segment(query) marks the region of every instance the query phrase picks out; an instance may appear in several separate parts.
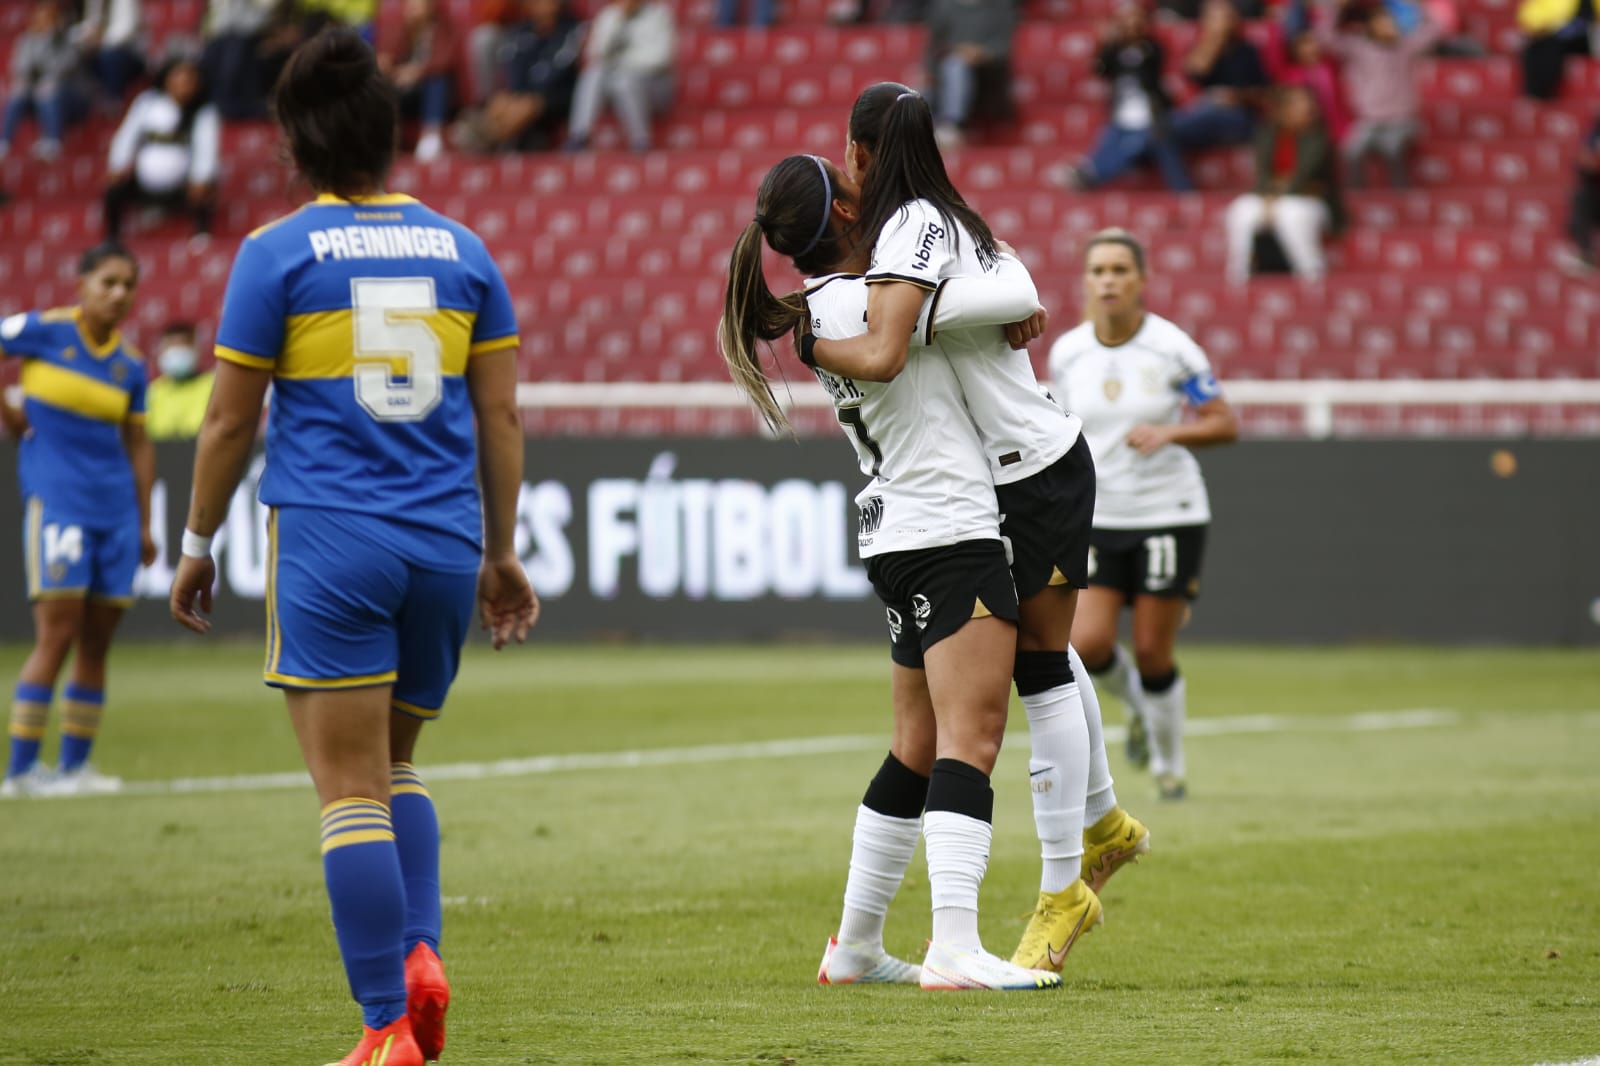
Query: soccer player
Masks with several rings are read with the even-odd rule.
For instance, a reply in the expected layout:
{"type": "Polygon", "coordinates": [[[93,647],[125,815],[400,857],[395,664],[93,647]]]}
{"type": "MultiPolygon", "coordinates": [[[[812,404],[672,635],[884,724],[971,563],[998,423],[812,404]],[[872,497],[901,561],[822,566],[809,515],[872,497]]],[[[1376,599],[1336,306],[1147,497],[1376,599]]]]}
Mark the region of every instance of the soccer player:
{"type": "MultiPolygon", "coordinates": [[[[819,373],[869,483],[856,500],[862,514],[858,547],[885,608],[890,633],[895,721],[893,745],[858,811],[845,918],[823,959],[818,981],[919,983],[925,989],[1032,990],[1059,987],[1059,976],[1013,965],[982,950],[977,924],[978,893],[989,855],[993,795],[988,780],[1003,737],[1015,644],[1017,603],[1000,534],[995,492],[975,429],[963,413],[960,389],[950,359],[931,351],[887,384],[819,373]],[[934,932],[921,968],[889,956],[881,944],[884,917],[921,833],[926,837],[934,932]]],[[[856,245],[857,193],[853,182],[820,157],[792,156],[771,169],[758,192],[756,212],[734,249],[719,341],[731,374],[776,429],[787,425],[760,365],[756,344],[781,337],[808,319],[817,336],[847,336],[860,330],[868,299],[860,273],[868,265],[867,247],[856,245]],[[762,240],[810,277],[805,292],[780,300],[769,291],[762,270],[762,240]]],[[[1026,318],[1038,305],[1024,270],[1025,290],[993,322],[1026,318]]]]}
{"type": "Polygon", "coordinates": [[[1181,328],[1143,308],[1145,257],[1141,245],[1125,231],[1112,229],[1096,234],[1086,246],[1084,274],[1088,319],[1058,339],[1050,350],[1049,369],[1054,393],[1081,416],[1100,477],[1091,537],[1090,578],[1073,629],[1073,641],[1096,679],[1126,704],[1130,712],[1129,755],[1137,765],[1147,760],[1163,799],[1180,800],[1187,793],[1183,744],[1187,692],[1174,660],[1176,637],[1198,592],[1202,556],[1211,515],[1205,484],[1191,448],[1235,441],[1238,424],[1202,350],[1181,328]],[[1120,612],[1133,608],[1133,658],[1116,642],[1120,612]]]}
{"type": "MultiPolygon", "coordinates": [[[[1027,968],[1060,969],[1076,940],[1101,919],[1101,905],[1087,875],[1102,869],[1105,875],[1149,849],[1149,831],[1115,803],[1097,721],[1089,721],[1067,651],[1078,589],[1087,583],[1088,530],[1095,490],[1095,470],[1078,422],[1038,387],[1029,357],[998,331],[978,329],[943,332],[936,343],[948,354],[979,436],[996,491],[1019,601],[1019,628],[1014,677],[1028,717],[1033,748],[1030,773],[1042,862],[1040,898],[1011,962],[1027,968]],[[1091,778],[1106,785],[1089,797],[1091,778]]],[[[897,83],[879,83],[862,92],[851,111],[847,170],[861,181],[861,228],[875,244],[866,280],[870,288],[867,331],[847,340],[815,338],[808,353],[822,369],[855,379],[890,381],[908,365],[909,344],[925,298],[951,276],[993,274],[999,250],[984,220],[966,204],[947,176],[926,99],[897,83]]]]}
{"type": "Polygon", "coordinates": [[[322,806],[323,863],[336,937],[365,1031],[341,1066],[418,1066],[442,1051],[449,990],[437,951],[440,932],[439,831],[433,803],[411,761],[421,726],[439,715],[457,670],[474,603],[495,647],[523,639],[539,608],[513,547],[515,505],[521,485],[523,440],[516,404],[516,322],[504,281],[477,235],[410,198],[383,191],[395,150],[396,100],[369,47],[354,33],[340,28],[313,37],[292,55],[275,89],[275,109],[300,177],[319,195],[300,210],[249,235],[237,253],[217,333],[218,376],[197,447],[194,486],[170,608],[180,624],[203,634],[216,572],[210,545],[250,457],[264,393],[274,387],[260,497],[270,508],[265,682],[284,690],[292,723],[322,806]]]}
{"type": "Polygon", "coordinates": [[[76,307],[17,314],[0,321],[0,354],[23,359],[19,472],[24,505],[25,568],[36,638],[15,690],[10,719],[10,754],[0,796],[98,793],[118,790],[120,780],[96,772],[88,761],[104,712],[108,654],[117,625],[133,598],[134,579],[140,564],[153,562],[157,551],[149,532],[150,494],[155,474],[154,451],[144,431],[146,373],[142,357],[124,342],[118,329],[131,310],[140,272],[133,255],[117,244],[102,244],[84,253],[79,262],[79,301],[76,307]],[[63,692],[60,762],[53,773],[38,758],[58,677],[69,653],[75,653],[71,679],[63,692]]]}

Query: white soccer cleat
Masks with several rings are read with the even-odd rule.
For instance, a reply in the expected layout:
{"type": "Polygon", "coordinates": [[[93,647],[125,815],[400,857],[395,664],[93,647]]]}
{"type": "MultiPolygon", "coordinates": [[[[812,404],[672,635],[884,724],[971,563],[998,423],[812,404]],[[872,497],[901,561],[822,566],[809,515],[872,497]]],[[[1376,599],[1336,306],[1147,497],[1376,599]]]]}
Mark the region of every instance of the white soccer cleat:
{"type": "Polygon", "coordinates": [[[21,774],[5,778],[0,785],[0,799],[9,799],[39,796],[49,794],[55,780],[55,772],[49,767],[37,761],[30,769],[21,774]]]}
{"type": "Polygon", "coordinates": [[[1023,968],[982,950],[971,952],[946,947],[930,942],[921,969],[920,987],[926,990],[970,990],[1033,991],[1060,988],[1062,978],[1057,973],[1023,968]]]}
{"type": "Polygon", "coordinates": [[[839,942],[836,937],[830,937],[818,973],[818,983],[822,985],[834,985],[866,983],[918,984],[921,974],[920,967],[889,955],[880,948],[839,942]]]}
{"type": "Polygon", "coordinates": [[[40,794],[60,797],[116,794],[122,790],[123,782],[121,778],[100,773],[91,765],[86,763],[72,770],[57,771],[53,779],[40,794]]]}

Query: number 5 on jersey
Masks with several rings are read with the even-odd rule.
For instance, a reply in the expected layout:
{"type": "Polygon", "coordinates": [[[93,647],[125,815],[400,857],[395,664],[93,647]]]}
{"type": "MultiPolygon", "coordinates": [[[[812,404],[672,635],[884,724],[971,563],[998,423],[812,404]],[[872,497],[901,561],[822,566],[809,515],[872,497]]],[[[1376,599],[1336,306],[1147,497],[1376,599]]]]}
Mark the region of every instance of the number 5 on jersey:
{"type": "Polygon", "coordinates": [[[377,420],[385,422],[408,422],[424,420],[442,400],[443,344],[426,319],[438,311],[433,278],[354,278],[351,283],[354,336],[354,385],[357,401],[377,420]]]}

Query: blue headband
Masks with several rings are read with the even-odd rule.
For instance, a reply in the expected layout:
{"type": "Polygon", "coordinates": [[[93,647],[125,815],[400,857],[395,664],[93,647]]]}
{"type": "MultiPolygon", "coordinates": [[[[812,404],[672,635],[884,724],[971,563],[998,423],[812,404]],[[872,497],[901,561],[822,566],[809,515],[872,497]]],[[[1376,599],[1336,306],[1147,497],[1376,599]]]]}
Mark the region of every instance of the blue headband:
{"type": "Polygon", "coordinates": [[[833,198],[831,182],[827,169],[820,158],[811,156],[818,167],[823,179],[825,192],[823,217],[814,237],[794,258],[804,257],[816,247],[826,231],[831,214],[831,203],[833,198]]]}

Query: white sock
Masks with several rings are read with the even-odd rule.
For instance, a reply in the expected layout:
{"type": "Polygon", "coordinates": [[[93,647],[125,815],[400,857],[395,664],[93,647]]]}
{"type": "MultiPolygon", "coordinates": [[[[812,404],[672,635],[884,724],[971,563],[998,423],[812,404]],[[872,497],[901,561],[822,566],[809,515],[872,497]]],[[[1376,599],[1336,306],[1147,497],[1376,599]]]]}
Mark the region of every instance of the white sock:
{"type": "Polygon", "coordinates": [[[1183,780],[1186,772],[1183,748],[1183,738],[1186,715],[1186,687],[1184,677],[1180,675],[1166,692],[1145,694],[1150,711],[1151,773],[1157,775],[1170,775],[1183,780]]]}
{"type": "Polygon", "coordinates": [[[886,914],[913,856],[921,830],[921,820],[888,817],[861,804],[858,808],[853,834],[853,848],[844,896],[844,908],[837,937],[840,942],[882,948],[882,935],[886,914]]]}
{"type": "Polygon", "coordinates": [[[1147,731],[1152,727],[1150,707],[1135,664],[1131,656],[1121,644],[1113,644],[1113,656],[1110,668],[1096,677],[1115,696],[1125,705],[1130,723],[1136,718],[1143,721],[1147,731]]]}
{"type": "Polygon", "coordinates": [[[1075,648],[1069,646],[1068,653],[1074,675],[1079,681],[1079,694],[1083,708],[1089,743],[1089,765],[1083,826],[1086,830],[1118,806],[1104,742],[1101,710],[1094,684],[1089,680],[1090,676],[1075,648]]]}
{"type": "Polygon", "coordinates": [[[1041,892],[1058,893],[1080,878],[1083,848],[1084,804],[1090,764],[1090,743],[1077,681],[1022,698],[1029,724],[1032,747],[1029,768],[1035,822],[1041,848],[1041,892]]]}
{"type": "Polygon", "coordinates": [[[982,950],[977,922],[979,889],[987,867],[992,837],[992,824],[949,811],[929,811],[923,820],[933,912],[933,940],[941,945],[967,951],[982,950]]]}

